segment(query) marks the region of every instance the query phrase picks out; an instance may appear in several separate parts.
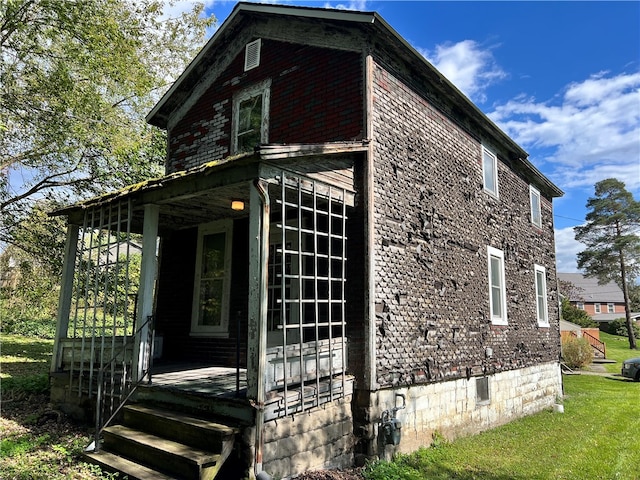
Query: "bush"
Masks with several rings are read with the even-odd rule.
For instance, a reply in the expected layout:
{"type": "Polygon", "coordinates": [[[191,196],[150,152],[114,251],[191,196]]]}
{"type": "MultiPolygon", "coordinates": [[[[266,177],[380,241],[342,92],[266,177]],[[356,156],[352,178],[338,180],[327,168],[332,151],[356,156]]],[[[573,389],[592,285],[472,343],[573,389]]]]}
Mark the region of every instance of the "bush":
{"type": "MultiPolygon", "coordinates": [[[[603,329],[608,333],[619,336],[628,337],[628,333],[625,318],[620,318],[608,323],[603,329]]],[[[640,327],[635,321],[632,325],[634,331],[634,335],[636,339],[640,339],[640,327]]]]}
{"type": "Polygon", "coordinates": [[[591,363],[593,359],[593,351],[591,346],[588,341],[584,338],[571,337],[562,342],[562,356],[566,365],[571,368],[581,368],[591,363]]]}

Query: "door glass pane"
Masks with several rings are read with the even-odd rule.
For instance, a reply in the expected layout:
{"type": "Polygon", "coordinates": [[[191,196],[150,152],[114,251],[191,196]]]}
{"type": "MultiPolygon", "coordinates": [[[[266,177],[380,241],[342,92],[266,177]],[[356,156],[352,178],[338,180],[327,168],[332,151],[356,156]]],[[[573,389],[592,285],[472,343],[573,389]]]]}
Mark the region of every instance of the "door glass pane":
{"type": "Polygon", "coordinates": [[[200,282],[199,315],[198,324],[206,326],[220,326],[222,322],[222,312],[223,290],[225,272],[224,268],[225,254],[225,233],[216,233],[203,236],[201,277],[200,282]]]}

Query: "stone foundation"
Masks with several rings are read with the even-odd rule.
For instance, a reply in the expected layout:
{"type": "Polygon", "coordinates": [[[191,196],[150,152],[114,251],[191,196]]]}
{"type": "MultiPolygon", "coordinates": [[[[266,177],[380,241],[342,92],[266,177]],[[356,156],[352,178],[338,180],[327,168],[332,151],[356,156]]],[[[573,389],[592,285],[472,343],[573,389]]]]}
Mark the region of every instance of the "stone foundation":
{"type": "Polygon", "coordinates": [[[309,470],[350,467],[353,463],[353,424],[351,404],[352,396],[348,396],[305,412],[265,423],[264,428],[263,469],[274,478],[287,478],[309,470]]]}
{"type": "Polygon", "coordinates": [[[515,419],[552,407],[562,395],[562,382],[559,364],[554,362],[495,374],[488,377],[489,401],[483,402],[478,400],[476,382],[479,377],[401,388],[389,389],[371,393],[369,415],[372,420],[368,430],[373,429],[373,441],[369,442],[369,456],[389,459],[393,453],[400,452],[406,453],[431,444],[435,432],[450,440],[457,437],[471,435],[503,424],[515,419]],[[402,422],[401,439],[399,446],[385,445],[379,423],[383,411],[401,405],[403,401],[395,395],[402,394],[406,396],[406,408],[397,411],[397,418],[402,422]]]}

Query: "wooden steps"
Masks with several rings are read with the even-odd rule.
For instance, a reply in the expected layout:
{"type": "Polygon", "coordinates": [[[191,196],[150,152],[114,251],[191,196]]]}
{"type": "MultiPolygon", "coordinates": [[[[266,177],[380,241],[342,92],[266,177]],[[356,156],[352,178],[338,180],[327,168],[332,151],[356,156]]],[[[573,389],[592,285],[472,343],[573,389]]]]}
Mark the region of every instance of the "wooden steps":
{"type": "Polygon", "coordinates": [[[96,464],[109,471],[118,472],[132,479],[160,479],[211,480],[216,477],[223,463],[230,455],[238,429],[185,413],[141,404],[131,404],[124,407],[122,424],[110,426],[104,429],[102,446],[99,452],[85,452],[86,460],[96,464]]]}

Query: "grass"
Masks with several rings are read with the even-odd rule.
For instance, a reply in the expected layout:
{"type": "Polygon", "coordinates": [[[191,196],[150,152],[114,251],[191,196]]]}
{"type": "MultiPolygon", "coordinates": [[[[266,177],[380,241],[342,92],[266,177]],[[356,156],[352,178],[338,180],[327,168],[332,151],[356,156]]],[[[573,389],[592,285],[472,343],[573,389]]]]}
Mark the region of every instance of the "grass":
{"type": "Polygon", "coordinates": [[[565,393],[564,414],[545,411],[472,437],[464,438],[432,448],[424,448],[413,454],[400,456],[392,463],[380,463],[372,465],[365,474],[368,479],[377,480],[388,479],[407,480],[484,479],[488,480],[525,479],[611,479],[640,480],[640,417],[637,406],[640,395],[640,384],[604,376],[581,375],[564,377],[565,393]]]}
{"type": "Polygon", "coordinates": [[[12,335],[2,335],[0,351],[0,477],[4,480],[58,480],[67,479],[90,480],[106,478],[97,467],[81,462],[80,456],[90,437],[89,428],[72,422],[48,403],[48,374],[53,348],[53,341],[12,335]]]}
{"type": "Polygon", "coordinates": [[[366,478],[372,480],[434,480],[457,479],[464,480],[481,479],[485,480],[564,479],[605,479],[640,480],[640,383],[631,382],[619,376],[622,361],[640,354],[629,349],[627,338],[601,333],[601,338],[607,345],[607,358],[617,360],[615,364],[604,365],[613,376],[579,375],[563,377],[565,391],[564,414],[545,411],[474,436],[460,439],[450,443],[440,441],[436,448],[424,448],[412,454],[399,456],[392,462],[378,462],[370,465],[364,472],[366,478]]]}
{"type": "Polygon", "coordinates": [[[610,360],[615,360],[616,364],[603,364],[607,372],[612,373],[620,373],[623,361],[630,358],[640,357],[640,351],[636,350],[631,350],[629,347],[629,341],[627,337],[613,335],[600,331],[600,340],[606,344],[606,358],[610,360]]]}
{"type": "MultiPolygon", "coordinates": [[[[565,414],[544,411],[472,437],[462,438],[450,443],[440,438],[435,448],[424,448],[410,455],[401,455],[393,462],[380,462],[369,465],[362,474],[369,480],[458,480],[601,479],[640,480],[640,415],[637,407],[640,397],[640,384],[613,376],[577,375],[564,377],[565,395],[565,414]]],[[[80,479],[93,480],[107,478],[95,467],[82,462],[79,455],[90,439],[90,428],[72,423],[49,405],[47,395],[41,392],[41,378],[46,379],[53,341],[7,335],[2,337],[0,361],[2,365],[2,407],[0,421],[0,477],[4,480],[45,480],[80,479]]],[[[607,345],[608,357],[618,360],[611,372],[619,373],[621,361],[634,355],[624,337],[601,334],[607,345]]]]}

